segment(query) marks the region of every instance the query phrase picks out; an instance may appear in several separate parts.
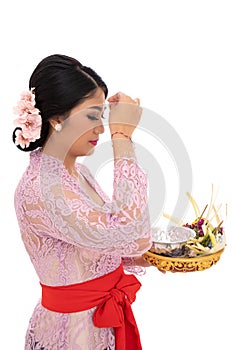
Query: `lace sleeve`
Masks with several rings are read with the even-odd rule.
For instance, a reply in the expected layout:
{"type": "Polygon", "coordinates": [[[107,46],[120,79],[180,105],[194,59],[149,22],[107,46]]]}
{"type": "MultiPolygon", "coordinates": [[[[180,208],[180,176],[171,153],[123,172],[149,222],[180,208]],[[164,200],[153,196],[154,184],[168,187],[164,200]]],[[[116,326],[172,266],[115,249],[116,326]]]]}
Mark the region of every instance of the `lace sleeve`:
{"type": "Polygon", "coordinates": [[[73,244],[103,251],[107,253],[118,253],[124,256],[136,256],[140,255],[150,247],[150,223],[147,202],[147,182],[146,175],[134,159],[117,159],[114,165],[114,185],[113,200],[101,207],[84,197],[78,188],[74,188],[61,180],[62,176],[59,172],[51,176],[46,166],[41,165],[40,174],[40,186],[41,198],[44,209],[55,227],[57,238],[73,244]]]}
{"type": "Polygon", "coordinates": [[[130,273],[133,273],[137,275],[141,276],[146,274],[146,268],[142,266],[138,266],[135,261],[135,258],[133,257],[122,257],[122,264],[125,270],[130,273]]]}

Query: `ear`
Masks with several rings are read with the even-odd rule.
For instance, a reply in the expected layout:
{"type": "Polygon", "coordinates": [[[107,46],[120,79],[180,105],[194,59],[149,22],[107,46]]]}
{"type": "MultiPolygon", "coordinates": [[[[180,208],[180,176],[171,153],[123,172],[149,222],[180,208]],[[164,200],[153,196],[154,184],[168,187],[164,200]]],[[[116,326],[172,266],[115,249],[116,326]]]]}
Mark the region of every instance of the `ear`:
{"type": "Polygon", "coordinates": [[[57,120],[53,119],[49,119],[49,123],[50,125],[54,130],[56,123],[57,125],[57,120]]]}
{"type": "Polygon", "coordinates": [[[55,117],[51,118],[48,120],[50,124],[50,125],[54,130],[57,124],[61,124],[61,121],[59,117],[55,117]]]}

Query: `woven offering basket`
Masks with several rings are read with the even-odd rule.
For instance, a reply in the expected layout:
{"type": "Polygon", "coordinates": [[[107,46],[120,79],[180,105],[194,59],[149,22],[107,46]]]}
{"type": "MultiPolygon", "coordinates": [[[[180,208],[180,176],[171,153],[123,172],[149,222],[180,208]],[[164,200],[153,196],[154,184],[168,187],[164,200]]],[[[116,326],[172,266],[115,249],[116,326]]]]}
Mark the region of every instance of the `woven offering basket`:
{"type": "Polygon", "coordinates": [[[190,272],[206,270],[218,262],[224,250],[224,248],[212,254],[193,257],[181,258],[183,257],[170,257],[159,255],[149,251],[143,254],[142,256],[147,262],[156,267],[160,270],[166,272],[168,271],[173,272],[190,272]]]}
{"type": "MultiPolygon", "coordinates": [[[[226,246],[226,240],[225,231],[223,225],[223,220],[220,214],[221,205],[215,205],[216,195],[212,184],[210,204],[206,204],[202,212],[194,199],[188,191],[187,193],[188,197],[193,207],[195,214],[194,221],[183,222],[164,213],[164,217],[170,220],[166,228],[157,226],[151,228],[152,236],[152,247],[145,253],[142,256],[148,263],[156,267],[163,272],[189,272],[200,271],[208,269],[218,262],[226,246]],[[173,221],[175,225],[171,225],[173,221]]],[[[226,215],[227,217],[227,204],[226,206],[226,215]]]]}

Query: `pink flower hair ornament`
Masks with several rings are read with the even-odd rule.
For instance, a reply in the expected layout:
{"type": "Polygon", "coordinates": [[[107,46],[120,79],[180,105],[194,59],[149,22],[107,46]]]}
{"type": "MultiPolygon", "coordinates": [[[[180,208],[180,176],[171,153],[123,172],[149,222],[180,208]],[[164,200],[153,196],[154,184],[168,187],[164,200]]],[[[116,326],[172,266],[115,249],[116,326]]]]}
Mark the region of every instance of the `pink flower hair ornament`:
{"type": "Polygon", "coordinates": [[[16,146],[20,146],[22,148],[27,148],[31,142],[33,142],[40,138],[42,121],[39,109],[35,108],[35,99],[34,88],[31,88],[30,91],[25,91],[21,93],[21,98],[16,105],[13,110],[15,114],[19,116],[14,121],[14,125],[18,128],[15,133],[16,138],[15,141],[16,146]]]}

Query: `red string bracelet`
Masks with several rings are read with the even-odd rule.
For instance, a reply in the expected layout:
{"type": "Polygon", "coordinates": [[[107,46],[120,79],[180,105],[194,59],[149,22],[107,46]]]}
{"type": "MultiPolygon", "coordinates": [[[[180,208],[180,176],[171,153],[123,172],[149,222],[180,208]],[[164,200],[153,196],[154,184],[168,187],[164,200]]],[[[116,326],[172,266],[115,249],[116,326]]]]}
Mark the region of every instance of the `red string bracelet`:
{"type": "Polygon", "coordinates": [[[132,140],[130,136],[120,131],[117,131],[111,134],[111,138],[116,134],[120,134],[127,138],[128,139],[132,142],[132,140]]]}

